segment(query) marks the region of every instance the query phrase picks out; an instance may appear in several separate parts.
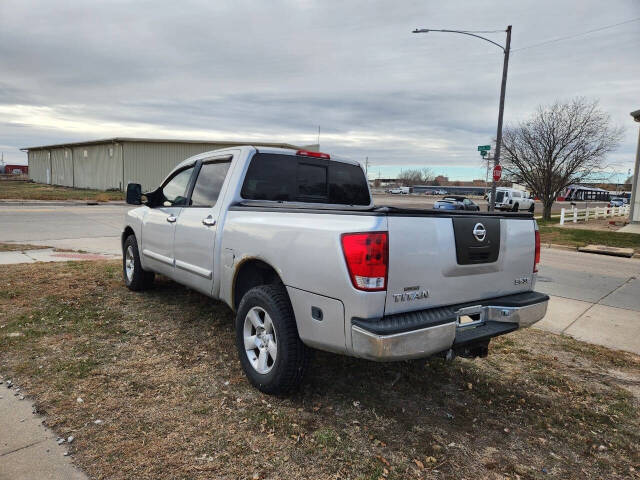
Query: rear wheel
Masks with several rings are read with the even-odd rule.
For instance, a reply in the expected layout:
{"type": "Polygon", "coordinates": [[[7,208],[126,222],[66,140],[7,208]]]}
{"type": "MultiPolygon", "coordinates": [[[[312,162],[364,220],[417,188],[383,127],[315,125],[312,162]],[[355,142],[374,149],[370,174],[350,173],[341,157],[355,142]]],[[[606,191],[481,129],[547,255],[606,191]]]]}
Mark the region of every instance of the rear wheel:
{"type": "Polygon", "coordinates": [[[310,363],[311,351],[300,340],[292,308],[284,287],[280,285],[262,285],[251,289],[243,297],[237,312],[235,324],[237,349],[242,367],[250,382],[262,392],[276,395],[288,393],[298,388],[310,363]]]}
{"type": "Polygon", "coordinates": [[[530,213],[534,213],[535,209],[535,204],[532,203],[528,210],[530,213]]]}
{"type": "Polygon", "coordinates": [[[123,245],[123,276],[125,284],[130,290],[137,291],[149,288],[153,282],[155,276],[154,272],[143,270],[140,262],[140,258],[136,239],[134,235],[128,236],[123,245]]]}
{"type": "Polygon", "coordinates": [[[514,212],[518,212],[519,210],[519,204],[517,203],[515,203],[512,210],[514,212]]]}

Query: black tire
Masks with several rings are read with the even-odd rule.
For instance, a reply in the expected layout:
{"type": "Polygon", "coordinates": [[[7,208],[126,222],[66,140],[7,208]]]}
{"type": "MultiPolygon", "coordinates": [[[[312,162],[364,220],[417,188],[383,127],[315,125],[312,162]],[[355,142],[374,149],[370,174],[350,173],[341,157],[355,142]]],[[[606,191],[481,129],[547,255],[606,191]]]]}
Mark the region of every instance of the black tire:
{"type": "Polygon", "coordinates": [[[311,360],[312,351],[301,342],[298,333],[294,313],[286,291],[282,285],[263,285],[252,288],[244,295],[238,309],[235,322],[237,350],[242,367],[249,381],[258,389],[266,394],[281,395],[289,393],[297,389],[302,382],[311,360]],[[270,316],[277,341],[277,352],[275,360],[267,373],[259,373],[251,363],[244,345],[244,324],[248,314],[255,306],[263,310],[270,316]]]}
{"type": "Polygon", "coordinates": [[[529,208],[529,210],[528,208],[529,213],[534,213],[535,211],[535,204],[532,204],[529,208]]]}
{"type": "Polygon", "coordinates": [[[514,212],[518,212],[519,210],[519,204],[517,203],[515,203],[512,210],[514,212]]]}
{"type": "Polygon", "coordinates": [[[139,291],[149,288],[153,283],[155,276],[154,272],[143,270],[141,265],[139,252],[137,242],[135,235],[129,235],[123,244],[123,278],[126,286],[133,291],[139,291]],[[133,271],[131,277],[127,273],[127,253],[130,247],[133,258],[133,271]]]}

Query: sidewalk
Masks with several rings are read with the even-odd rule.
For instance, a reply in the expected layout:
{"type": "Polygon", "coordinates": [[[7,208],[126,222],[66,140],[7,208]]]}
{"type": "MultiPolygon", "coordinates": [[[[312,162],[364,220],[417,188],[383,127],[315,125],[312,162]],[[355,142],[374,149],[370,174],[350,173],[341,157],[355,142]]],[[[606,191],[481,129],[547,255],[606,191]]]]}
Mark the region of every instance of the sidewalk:
{"type": "Polygon", "coordinates": [[[636,223],[635,224],[629,223],[629,224],[619,229],[618,232],[640,234],[640,224],[636,223]]]}
{"type": "Polygon", "coordinates": [[[34,479],[69,480],[85,480],[89,478],[73,465],[70,456],[66,456],[68,443],[58,445],[55,434],[42,425],[42,419],[33,413],[33,404],[21,395],[17,387],[7,389],[7,379],[0,379],[0,417],[1,421],[0,436],[0,480],[30,480],[34,479]]]}
{"type": "Polygon", "coordinates": [[[46,249],[41,249],[17,251],[0,252],[0,265],[25,263],[44,262],[78,261],[89,260],[104,260],[120,258],[120,254],[107,254],[85,253],[60,251],[56,251],[51,247],[46,249]]]}
{"type": "Polygon", "coordinates": [[[581,341],[604,346],[609,348],[631,352],[640,355],[640,312],[633,310],[555,296],[550,296],[549,306],[545,318],[533,326],[536,328],[554,333],[567,335],[581,341]]]}

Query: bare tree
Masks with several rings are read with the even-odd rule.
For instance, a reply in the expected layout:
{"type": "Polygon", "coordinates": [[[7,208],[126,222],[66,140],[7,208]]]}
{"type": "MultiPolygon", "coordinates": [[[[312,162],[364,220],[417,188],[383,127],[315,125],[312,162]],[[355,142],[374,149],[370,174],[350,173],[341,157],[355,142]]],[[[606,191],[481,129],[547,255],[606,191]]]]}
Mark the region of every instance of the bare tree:
{"type": "Polygon", "coordinates": [[[424,168],[420,169],[412,169],[402,170],[397,177],[397,182],[407,186],[411,186],[419,184],[431,182],[435,178],[432,172],[429,168],[424,168]]]}
{"type": "Polygon", "coordinates": [[[538,195],[543,204],[543,219],[550,219],[552,205],[558,195],[569,185],[591,179],[605,168],[605,156],[616,149],[622,137],[623,129],[611,126],[609,115],[600,109],[597,101],[590,102],[580,97],[564,103],[559,102],[546,106],[540,106],[531,118],[505,130],[503,137],[503,146],[504,151],[501,162],[506,172],[513,181],[523,184],[538,195]]]}

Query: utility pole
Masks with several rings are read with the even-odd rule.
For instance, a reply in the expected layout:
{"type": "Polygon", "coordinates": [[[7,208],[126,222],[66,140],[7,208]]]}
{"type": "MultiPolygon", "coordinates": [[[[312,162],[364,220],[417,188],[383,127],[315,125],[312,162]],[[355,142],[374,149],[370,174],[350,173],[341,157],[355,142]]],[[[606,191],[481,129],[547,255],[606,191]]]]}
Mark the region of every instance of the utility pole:
{"type": "MultiPolygon", "coordinates": [[[[502,79],[501,86],[498,121],[496,141],[496,149],[494,157],[494,168],[500,164],[500,158],[502,138],[503,122],[504,107],[506,87],[510,46],[512,26],[508,25],[506,32],[507,34],[506,41],[506,45],[504,49],[504,58],[502,79]]],[[[492,176],[491,199],[489,206],[489,211],[495,211],[496,183],[492,176]]]]}

